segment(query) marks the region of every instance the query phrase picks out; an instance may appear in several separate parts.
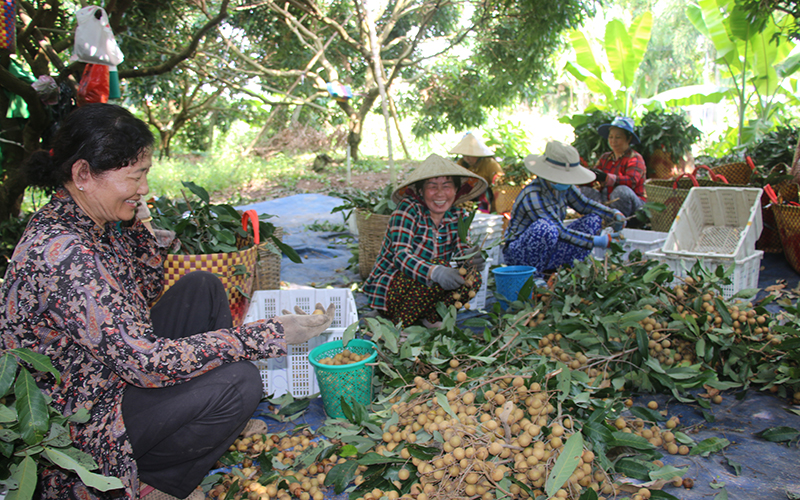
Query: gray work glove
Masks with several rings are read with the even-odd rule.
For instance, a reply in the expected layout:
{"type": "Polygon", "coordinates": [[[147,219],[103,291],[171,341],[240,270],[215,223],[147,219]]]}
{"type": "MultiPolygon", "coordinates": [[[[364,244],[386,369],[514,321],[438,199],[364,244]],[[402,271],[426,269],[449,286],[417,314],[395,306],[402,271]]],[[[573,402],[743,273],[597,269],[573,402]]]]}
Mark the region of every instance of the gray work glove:
{"type": "Polygon", "coordinates": [[[301,308],[295,305],[295,310],[296,314],[291,314],[288,310],[283,310],[283,315],[275,318],[281,323],[284,329],[284,337],[288,345],[301,344],[319,335],[329,328],[335,313],[335,304],[330,304],[326,312],[321,303],[317,303],[315,310],[322,313],[309,314],[305,313],[301,308]]]}
{"type": "Polygon", "coordinates": [[[471,265],[474,266],[478,273],[482,272],[485,266],[486,261],[481,251],[480,246],[476,246],[468,249],[467,255],[475,253],[471,260],[471,265]]]}
{"type": "Polygon", "coordinates": [[[439,265],[438,265],[433,268],[431,275],[431,280],[437,283],[445,290],[454,290],[462,286],[465,282],[464,278],[459,273],[457,269],[439,265]]]}

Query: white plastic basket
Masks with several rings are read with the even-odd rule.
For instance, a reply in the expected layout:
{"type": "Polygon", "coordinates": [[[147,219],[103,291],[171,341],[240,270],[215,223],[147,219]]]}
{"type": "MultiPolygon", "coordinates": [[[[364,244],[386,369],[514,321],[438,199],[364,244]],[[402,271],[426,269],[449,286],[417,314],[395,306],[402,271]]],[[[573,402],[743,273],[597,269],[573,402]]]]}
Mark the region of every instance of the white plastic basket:
{"type": "Polygon", "coordinates": [[[742,259],[751,255],[755,249],[755,244],[762,231],[761,188],[721,187],[694,187],[690,191],[668,233],[667,239],[662,248],[663,254],[700,257],[713,257],[742,259]]]}
{"type": "Polygon", "coordinates": [[[652,250],[646,253],[647,258],[657,260],[666,264],[676,277],[687,277],[690,270],[698,260],[707,271],[713,272],[718,266],[722,266],[727,270],[730,266],[734,266],[730,285],[722,286],[723,297],[729,298],[744,289],[757,288],[760,270],[760,265],[764,252],[760,250],[754,250],[752,254],[742,259],[711,257],[700,257],[665,254],[658,250],[652,250]]]}
{"type": "Polygon", "coordinates": [[[288,346],[287,356],[253,361],[260,370],[265,395],[279,396],[289,392],[295,397],[307,396],[320,392],[314,370],[308,360],[308,354],[314,347],[330,341],[343,339],[344,330],[350,325],[359,321],[356,304],[351,289],[300,289],[296,290],[263,290],[254,292],[244,323],[281,315],[283,308],[294,313],[294,306],[298,306],[306,312],[311,313],[318,302],[327,308],[332,302],[336,307],[336,311],[330,328],[321,335],[303,344],[288,346]]]}
{"type": "MultiPolygon", "coordinates": [[[[503,225],[504,219],[502,215],[492,214],[486,214],[481,212],[477,212],[473,220],[469,230],[469,234],[470,240],[477,244],[482,244],[485,249],[491,244],[500,241],[503,236],[503,225]]],[[[500,263],[501,251],[501,246],[498,245],[488,251],[488,257],[492,259],[495,263],[500,263]]]]}
{"type": "MultiPolygon", "coordinates": [[[[655,231],[625,228],[622,232],[624,239],[622,245],[624,252],[622,256],[623,260],[628,260],[629,254],[634,250],[639,250],[643,255],[650,250],[656,250],[661,248],[666,240],[668,233],[655,231]]],[[[597,247],[593,249],[593,256],[600,261],[604,258],[606,249],[597,247]]]]}

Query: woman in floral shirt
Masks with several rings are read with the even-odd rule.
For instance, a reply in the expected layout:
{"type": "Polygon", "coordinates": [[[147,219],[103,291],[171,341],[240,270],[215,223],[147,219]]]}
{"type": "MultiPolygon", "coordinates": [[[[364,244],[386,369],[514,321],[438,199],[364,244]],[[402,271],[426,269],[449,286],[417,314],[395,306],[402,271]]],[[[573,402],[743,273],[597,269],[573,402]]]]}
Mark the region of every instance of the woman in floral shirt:
{"type": "Polygon", "coordinates": [[[34,152],[26,166],[30,184],[53,193],[50,202],[34,215],[16,248],[0,291],[0,329],[3,349],[26,348],[49,356],[62,377],[59,385],[51,375],[38,373],[37,383],[52,399],[52,405],[66,416],[84,407],[91,414],[88,422],[71,424],[71,434],[76,446],[93,457],[104,475],[120,477],[126,489],[103,493],[83,484],[77,476],[56,468],[43,471],[40,486],[43,498],[138,498],[141,480],[164,492],[181,498],[188,497],[246,424],[262,397],[259,372],[249,360],[286,355],[287,344],[302,342],[326,330],[332,318],[332,307],[323,315],[287,315],[233,328],[224,288],[212,273],[191,273],[167,291],[151,309],[162,292],[163,262],[175,235],[152,230],[148,218],[138,216],[148,189],[147,176],[152,163],[153,136],[146,125],[121,107],[105,104],[82,106],[65,119],[49,151],[34,152]]]}

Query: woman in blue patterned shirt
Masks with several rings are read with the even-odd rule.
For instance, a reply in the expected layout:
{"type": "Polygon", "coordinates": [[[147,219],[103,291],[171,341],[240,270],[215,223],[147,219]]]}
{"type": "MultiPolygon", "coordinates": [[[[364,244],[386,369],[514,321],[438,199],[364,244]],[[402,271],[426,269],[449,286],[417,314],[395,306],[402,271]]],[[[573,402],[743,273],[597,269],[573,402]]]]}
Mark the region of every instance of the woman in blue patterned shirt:
{"type": "Polygon", "coordinates": [[[394,322],[409,326],[418,321],[429,327],[434,326],[438,320],[436,305],[439,301],[449,305],[456,303],[455,293],[460,294],[463,301],[467,303],[469,291],[477,291],[481,285],[480,275],[484,262],[479,251],[460,239],[458,233],[458,220],[467,217],[466,211],[455,206],[479,196],[488,188],[483,178],[440,156],[432,154],[417,167],[393,194],[393,199],[398,205],[390,218],[386,234],[375,266],[365,282],[364,290],[369,299],[369,305],[394,322]],[[476,254],[466,266],[478,270],[470,284],[449,264],[453,257],[476,254]]]}
{"type": "Polygon", "coordinates": [[[615,234],[601,234],[602,219],[612,220],[617,230],[624,228],[624,216],[620,212],[588,199],[579,192],[576,185],[592,182],[596,174],[580,165],[579,153],[574,147],[552,140],[546,146],[545,155],[529,155],[525,160],[525,167],[538,176],[521,191],[515,200],[507,233],[503,255],[506,264],[532,266],[541,271],[549,271],[577,260],[584,260],[593,247],[607,248],[615,234]],[[584,215],[568,225],[564,224],[567,206],[584,215]]]}

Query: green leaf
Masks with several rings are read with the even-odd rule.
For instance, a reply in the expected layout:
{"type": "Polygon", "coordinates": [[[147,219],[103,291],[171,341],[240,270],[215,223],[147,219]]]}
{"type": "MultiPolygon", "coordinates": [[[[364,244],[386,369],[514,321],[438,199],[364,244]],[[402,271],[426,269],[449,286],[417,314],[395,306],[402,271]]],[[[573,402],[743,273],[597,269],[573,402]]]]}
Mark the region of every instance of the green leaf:
{"type": "Polygon", "coordinates": [[[545,490],[549,498],[554,496],[557,490],[563,486],[578,466],[584,447],[583,438],[581,433],[575,433],[564,443],[563,448],[545,483],[545,490]]]}
{"type": "Polygon", "coordinates": [[[349,444],[342,446],[342,447],[339,451],[339,455],[342,457],[347,457],[356,456],[358,453],[358,449],[354,446],[350,444],[349,444]]]}
{"type": "Polygon", "coordinates": [[[8,500],[29,500],[33,498],[38,479],[37,464],[30,456],[26,456],[19,464],[10,466],[11,478],[19,484],[19,488],[8,491],[5,497],[8,500]]]}
{"type": "Polygon", "coordinates": [[[19,418],[19,430],[23,440],[29,445],[39,443],[49,428],[49,414],[47,404],[43,394],[28,371],[24,367],[20,366],[14,389],[16,397],[15,405],[19,418]]]}
{"type": "Polygon", "coordinates": [[[406,448],[411,456],[420,460],[430,461],[434,457],[439,454],[438,448],[430,447],[424,447],[419,445],[413,444],[407,444],[406,448]]]}
{"type": "Polygon", "coordinates": [[[61,468],[73,471],[77,473],[84,484],[101,491],[108,491],[124,487],[120,479],[90,472],[82,464],[66,453],[55,448],[45,447],[43,454],[53,463],[61,468]]]}
{"type": "Polygon", "coordinates": [[[759,436],[768,441],[775,442],[791,441],[797,437],[800,433],[797,429],[785,426],[775,427],[766,429],[757,434],[759,436]]]}
{"type": "Polygon", "coordinates": [[[437,401],[441,407],[443,409],[454,419],[459,420],[457,415],[450,405],[446,395],[437,391],[436,396],[437,401]]]}
{"type": "Polygon", "coordinates": [[[343,492],[346,487],[355,479],[356,472],[359,464],[354,460],[348,460],[345,462],[334,466],[325,478],[325,486],[334,486],[334,491],[337,495],[343,492]]]}
{"type": "Polygon", "coordinates": [[[660,422],[665,421],[668,419],[658,411],[643,407],[639,406],[633,406],[630,410],[633,415],[640,418],[645,421],[652,422],[660,422]]]}
{"type": "Polygon", "coordinates": [[[6,352],[0,359],[0,397],[3,397],[7,395],[14,381],[18,365],[16,357],[6,352]]]}
{"type": "Polygon", "coordinates": [[[12,408],[4,405],[0,405],[0,423],[4,423],[13,422],[17,421],[17,415],[16,411],[12,408]]]}
{"type": "Polygon", "coordinates": [[[688,470],[688,467],[684,468],[677,468],[670,465],[666,465],[662,467],[649,473],[649,478],[654,481],[660,479],[669,480],[676,476],[683,477],[688,470]]]}
{"type": "Polygon", "coordinates": [[[33,367],[35,371],[49,373],[55,377],[56,383],[60,383],[60,373],[54,368],[50,359],[47,355],[38,354],[26,348],[10,349],[8,352],[15,354],[23,361],[24,361],[33,367]]]}
{"type": "Polygon", "coordinates": [[[708,454],[720,451],[729,445],[730,443],[727,439],[715,437],[705,439],[692,448],[690,455],[699,455],[708,456],[708,454]]]}
{"type": "Polygon", "coordinates": [[[358,321],[348,326],[344,331],[342,340],[343,344],[342,348],[346,348],[349,342],[355,338],[355,335],[358,330],[359,325],[358,321]]]}
{"type": "Polygon", "coordinates": [[[723,489],[718,493],[714,496],[714,500],[728,500],[728,495],[727,491],[723,486],[723,489]]]}
{"type": "Polygon", "coordinates": [[[310,406],[311,399],[306,398],[297,400],[287,405],[281,407],[277,414],[284,416],[288,416],[303,412],[310,406]]]}
{"type": "Polygon", "coordinates": [[[695,441],[690,437],[684,433],[679,431],[674,431],[673,434],[674,434],[676,439],[679,443],[691,446],[695,445],[695,441]]]}
{"type": "Polygon", "coordinates": [[[633,448],[643,450],[647,450],[654,449],[654,445],[645,438],[632,433],[627,433],[618,431],[612,433],[613,441],[608,445],[615,446],[620,446],[633,448]]]}
{"type": "Polygon", "coordinates": [[[590,488],[588,488],[581,493],[581,495],[578,500],[598,500],[599,496],[598,498],[597,492],[590,488]]]}
{"type": "Polygon", "coordinates": [[[379,454],[374,452],[370,452],[365,455],[356,461],[360,465],[388,464],[391,463],[402,463],[406,461],[406,460],[398,456],[396,457],[391,457],[383,456],[379,454]]]}
{"type": "Polygon", "coordinates": [[[210,203],[210,197],[207,191],[203,187],[199,186],[193,182],[189,181],[182,181],[182,184],[205,203],[208,204],[210,203]]]}
{"type": "Polygon", "coordinates": [[[621,458],[614,466],[615,471],[628,477],[645,481],[649,480],[650,473],[658,469],[658,466],[646,461],[630,458],[621,458]]]}
{"type": "Polygon", "coordinates": [[[586,70],[597,78],[602,80],[602,67],[597,63],[592,50],[592,47],[581,30],[571,30],[569,34],[572,47],[576,55],[577,65],[586,70]]]}
{"type": "Polygon", "coordinates": [[[741,476],[742,468],[741,464],[735,461],[729,457],[725,457],[727,458],[728,465],[732,467],[733,468],[736,475],[737,476],[741,476]]]}

